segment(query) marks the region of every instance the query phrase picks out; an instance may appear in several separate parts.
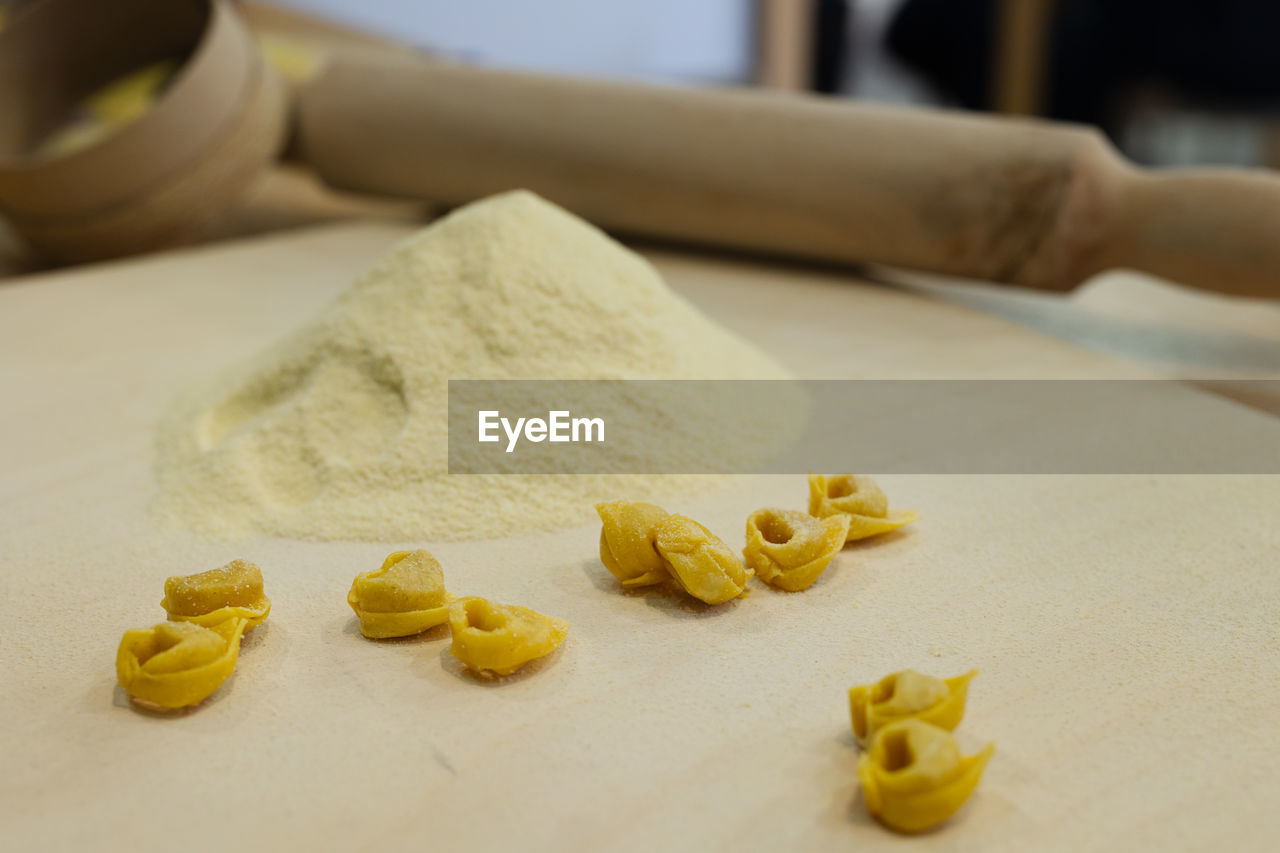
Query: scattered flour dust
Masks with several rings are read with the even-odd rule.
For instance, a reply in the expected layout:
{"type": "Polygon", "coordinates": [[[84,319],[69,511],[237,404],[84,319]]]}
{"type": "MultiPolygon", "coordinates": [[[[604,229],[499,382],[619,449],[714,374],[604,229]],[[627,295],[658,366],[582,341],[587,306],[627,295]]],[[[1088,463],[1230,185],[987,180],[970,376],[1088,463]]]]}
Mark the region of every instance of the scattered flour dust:
{"type": "MultiPolygon", "coordinates": [[[[653,500],[712,487],[718,478],[668,475],[447,475],[447,379],[505,379],[766,379],[789,378],[768,356],[705,317],[668,288],[651,265],[592,226],[527,191],[517,191],[474,203],[433,224],[395,248],[308,324],[251,359],[181,396],[160,426],[156,511],[210,536],[238,538],[257,533],[312,539],[459,540],[502,537],[586,523],[594,518],[593,503],[607,499],[653,500]]],[[[755,441],[749,430],[731,430],[718,441],[755,441]]]]}

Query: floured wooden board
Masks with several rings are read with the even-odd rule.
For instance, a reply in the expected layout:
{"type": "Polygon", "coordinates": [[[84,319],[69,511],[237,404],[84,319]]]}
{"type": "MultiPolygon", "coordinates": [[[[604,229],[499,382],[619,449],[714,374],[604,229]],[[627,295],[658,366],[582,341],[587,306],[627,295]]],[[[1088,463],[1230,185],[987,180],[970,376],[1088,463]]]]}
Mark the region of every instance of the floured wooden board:
{"type": "Polygon", "coordinates": [[[1280,387],[1255,382],[1280,378],[1280,302],[1232,297],[1193,289],[1131,271],[1115,270],[1102,273],[1069,294],[1046,293],[899,270],[881,270],[886,278],[930,297],[1000,317],[1085,348],[1144,366],[1161,375],[1200,383],[1204,389],[1280,415],[1280,387]]]}
{"type": "MultiPolygon", "coordinates": [[[[597,527],[471,545],[201,541],[149,519],[153,429],[160,410],[181,385],[262,346],[305,319],[405,232],[392,226],[345,226],[0,285],[0,662],[7,686],[0,698],[0,834],[9,849],[403,849],[834,850],[900,848],[903,842],[868,820],[857,794],[844,688],[906,666],[945,676],[980,667],[959,737],[966,750],[994,739],[999,748],[975,799],[948,827],[909,843],[920,849],[1269,849],[1280,831],[1280,571],[1280,482],[1270,477],[882,477],[894,505],[919,509],[925,519],[902,534],[848,548],[811,591],[788,596],[757,586],[750,597],[714,610],[656,593],[622,595],[596,558],[597,527]],[[240,555],[264,566],[273,614],[245,645],[237,672],[203,708],[169,719],[133,710],[115,686],[112,660],[122,630],[158,621],[164,577],[217,566],[240,555]],[[428,545],[443,562],[450,589],[530,606],[572,621],[567,645],[533,673],[489,685],[459,673],[442,634],[377,644],[361,638],[344,597],[354,573],[375,567],[390,549],[428,545]]],[[[828,274],[666,255],[657,259],[673,285],[731,328],[751,337],[801,375],[813,377],[1122,377],[1132,369],[961,308],[828,274]]],[[[803,506],[803,478],[751,478],[678,507],[738,545],[745,515],[762,505],[803,506]]]]}

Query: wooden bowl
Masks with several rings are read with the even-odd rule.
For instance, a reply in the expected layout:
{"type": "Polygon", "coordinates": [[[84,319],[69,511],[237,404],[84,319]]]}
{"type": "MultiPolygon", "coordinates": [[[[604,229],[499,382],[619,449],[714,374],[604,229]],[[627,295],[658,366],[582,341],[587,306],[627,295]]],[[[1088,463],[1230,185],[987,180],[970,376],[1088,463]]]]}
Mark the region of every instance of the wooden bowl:
{"type": "Polygon", "coordinates": [[[287,114],[285,91],[233,9],[223,0],[47,0],[22,9],[0,37],[0,152],[0,209],[35,252],[51,261],[72,262],[127,255],[181,242],[233,202],[250,180],[277,157],[284,144],[287,114]],[[41,145],[89,95],[124,74],[164,59],[182,63],[170,84],[145,113],[86,146],[63,155],[42,153],[41,145]]]}

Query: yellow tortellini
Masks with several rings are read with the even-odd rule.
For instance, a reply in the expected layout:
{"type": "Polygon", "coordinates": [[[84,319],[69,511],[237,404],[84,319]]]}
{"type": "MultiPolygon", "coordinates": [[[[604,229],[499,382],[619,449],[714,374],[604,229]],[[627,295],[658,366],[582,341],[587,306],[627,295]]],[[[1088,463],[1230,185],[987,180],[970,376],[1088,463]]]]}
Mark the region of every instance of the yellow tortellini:
{"type": "Polygon", "coordinates": [[[850,688],[849,697],[853,731],[859,743],[864,745],[881,728],[907,718],[914,718],[949,731],[957,727],[964,715],[969,683],[979,673],[976,669],[960,676],[944,680],[908,669],[886,676],[876,683],[850,688]]]}
{"type": "Polygon", "coordinates": [[[743,553],[746,565],[764,582],[787,591],[803,591],[815,582],[845,543],[850,517],[846,514],[837,514],[821,519],[799,511],[776,509],[761,509],[750,515],[746,525],[746,546],[743,553]]]}
{"type": "Polygon", "coordinates": [[[510,675],[532,660],[550,654],[563,642],[570,627],[567,621],[542,614],[525,607],[495,604],[479,597],[465,597],[453,601],[449,608],[449,620],[452,632],[451,654],[477,674],[510,675]]]}
{"type": "Polygon", "coordinates": [[[248,625],[248,620],[233,616],[209,628],[193,622],[163,622],[149,629],[130,630],[124,634],[118,649],[116,666],[118,682],[135,700],[168,709],[174,709],[197,704],[210,695],[232,674],[237,662],[241,638],[248,625]]]}
{"type": "Polygon", "coordinates": [[[709,604],[719,604],[744,594],[747,579],[754,573],[746,569],[733,550],[701,524],[684,516],[671,514],[656,527],[655,546],[670,568],[671,575],[682,588],[691,595],[709,604]]]}
{"type": "Polygon", "coordinates": [[[892,723],[879,730],[872,739],[870,749],[859,761],[858,773],[865,804],[869,814],[891,829],[906,833],[922,832],[948,819],[965,803],[977,786],[995,747],[989,743],[978,755],[962,756],[954,738],[948,731],[915,718],[909,718],[892,723]]]}
{"type": "Polygon", "coordinates": [[[853,541],[889,532],[919,519],[915,510],[889,510],[887,496],[869,476],[845,474],[828,476],[809,474],[809,513],[816,517],[828,517],[842,513],[851,516],[846,541],[853,541]]]}
{"type": "Polygon", "coordinates": [[[451,598],[445,589],[442,566],[427,550],[396,551],[389,555],[378,570],[357,575],[349,592],[348,602],[359,619],[361,632],[366,637],[380,639],[414,635],[446,622],[449,618],[448,605],[451,598]]]}
{"type": "Polygon", "coordinates": [[[628,589],[661,583],[671,578],[667,564],[655,547],[655,528],[670,515],[664,509],[652,504],[640,502],[614,501],[597,504],[595,508],[601,519],[600,558],[605,567],[628,589]]]}
{"type": "Polygon", "coordinates": [[[169,577],[164,583],[165,596],[161,603],[171,620],[192,622],[205,627],[212,627],[230,618],[246,619],[248,630],[264,622],[270,612],[271,602],[264,592],[262,571],[253,563],[242,560],[235,560],[224,567],[186,576],[169,577]]]}

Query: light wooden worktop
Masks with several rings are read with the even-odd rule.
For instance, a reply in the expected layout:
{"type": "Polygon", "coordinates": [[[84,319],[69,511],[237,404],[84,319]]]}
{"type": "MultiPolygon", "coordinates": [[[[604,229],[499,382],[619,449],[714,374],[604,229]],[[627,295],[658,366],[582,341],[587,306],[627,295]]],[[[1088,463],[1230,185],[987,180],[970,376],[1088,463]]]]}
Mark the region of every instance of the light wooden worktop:
{"type": "MultiPolygon", "coordinates": [[[[0,663],[8,685],[0,698],[0,834],[13,849],[405,849],[832,850],[900,848],[904,842],[867,820],[856,787],[844,688],[906,666],[945,676],[980,667],[959,739],[967,750],[993,739],[999,748],[975,799],[947,828],[908,843],[919,849],[1269,849],[1280,831],[1280,628],[1280,481],[1266,477],[883,477],[894,504],[918,509],[925,519],[905,533],[847,549],[814,589],[790,596],[762,588],[726,608],[708,609],[657,593],[622,595],[596,558],[597,527],[472,544],[201,541],[150,518],[153,425],[168,399],[187,382],[262,347],[309,316],[406,231],[397,224],[338,225],[0,284],[0,663]],[[572,621],[567,645],[535,673],[485,686],[458,672],[441,634],[381,644],[361,639],[344,597],[352,576],[405,544],[428,545],[444,563],[450,589],[531,606],[572,621]],[[237,672],[203,708],[171,719],[134,711],[116,687],[112,659],[122,630],[158,621],[164,577],[217,566],[238,555],[261,563],[274,605],[270,621],[246,642],[237,672]]],[[[752,338],[804,377],[1125,377],[1144,370],[934,298],[840,274],[663,253],[654,257],[673,286],[727,326],[752,338]]],[[[803,506],[803,478],[749,478],[679,507],[738,545],[745,514],[763,505],[803,506]]]]}

